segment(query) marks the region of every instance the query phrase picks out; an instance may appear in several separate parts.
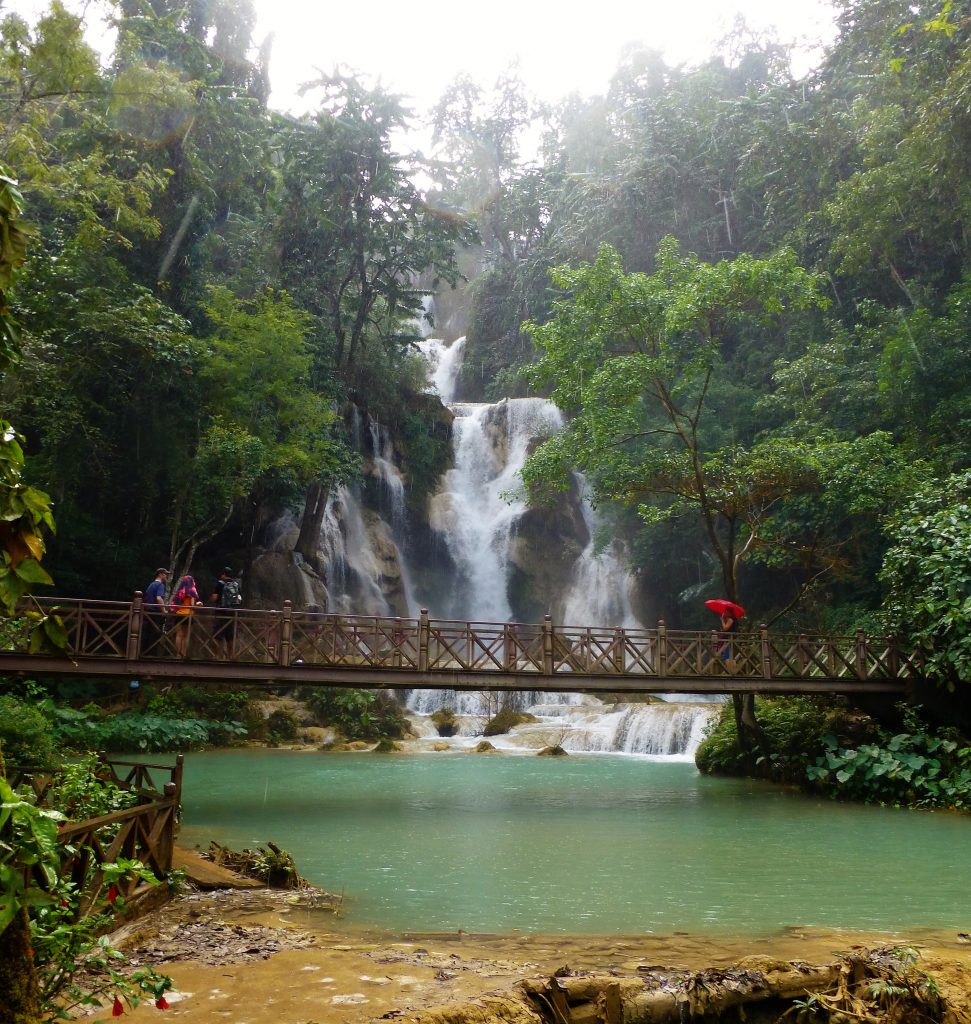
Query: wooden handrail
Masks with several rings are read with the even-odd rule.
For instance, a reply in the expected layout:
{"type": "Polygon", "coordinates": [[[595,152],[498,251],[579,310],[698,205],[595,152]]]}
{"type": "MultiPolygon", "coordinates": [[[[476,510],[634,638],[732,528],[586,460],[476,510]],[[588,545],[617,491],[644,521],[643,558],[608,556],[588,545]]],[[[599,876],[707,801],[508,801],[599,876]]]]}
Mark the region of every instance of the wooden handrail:
{"type": "MultiPolygon", "coordinates": [[[[521,680],[521,689],[532,689],[537,677],[562,679],[562,689],[569,689],[570,677],[625,679],[632,685],[653,680],[704,681],[706,693],[714,682],[725,680],[727,690],[760,681],[768,687],[781,680],[803,680],[849,693],[852,683],[920,679],[924,670],[919,656],[902,650],[893,637],[839,636],[769,633],[766,627],[732,635],[733,658],[721,658],[721,634],[711,630],[673,630],[660,621],[657,628],[555,625],[548,614],[541,623],[477,622],[430,618],[424,608],[417,618],[294,611],[288,601],[281,610],[199,608],[195,615],[170,618],[143,608],[139,592],[131,602],[45,598],[33,600],[43,609],[64,619],[70,639],[70,656],[93,675],[164,675],[171,678],[192,678],[194,669],[206,670],[195,678],[258,679],[258,669],[267,668],[266,678],[311,679],[326,667],[337,685],[362,685],[336,678],[340,673],[364,670],[389,680],[388,685],[434,685],[436,675],[449,676],[451,686],[481,689],[488,674],[521,680]],[[99,671],[95,666],[110,661],[118,667],[99,671]],[[183,634],[178,646],[171,641],[175,630],[183,634]]],[[[26,635],[0,654],[0,665],[10,671],[27,670],[38,658],[28,652],[26,635]]],[[[48,655],[42,671],[57,671],[48,655]]]]}

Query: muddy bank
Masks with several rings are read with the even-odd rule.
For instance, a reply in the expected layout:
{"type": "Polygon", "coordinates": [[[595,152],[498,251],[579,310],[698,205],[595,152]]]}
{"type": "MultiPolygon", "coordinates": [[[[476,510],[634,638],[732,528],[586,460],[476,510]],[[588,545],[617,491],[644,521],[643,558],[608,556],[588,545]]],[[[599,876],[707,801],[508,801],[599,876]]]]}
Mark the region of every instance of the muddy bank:
{"type": "MultiPolygon", "coordinates": [[[[165,1019],[146,1004],[126,1016],[136,1020],[176,1020],[190,1024],[218,1021],[246,1024],[357,1024],[385,1017],[431,1019],[431,1008],[478,1000],[492,993],[508,999],[523,978],[546,978],[558,971],[592,972],[622,979],[643,978],[646,971],[659,968],[686,971],[728,967],[752,956],[822,965],[832,963],[834,951],[862,946],[913,945],[921,951],[920,967],[934,976],[949,1003],[950,1024],[971,1024],[971,942],[958,933],[930,932],[895,935],[791,929],[763,940],[683,934],[613,937],[461,934],[382,934],[353,927],[311,892],[219,891],[184,895],[117,936],[135,965],[150,964],[172,976],[175,987],[165,1019]]],[[[92,1019],[110,1021],[109,1009],[92,1019]]],[[[479,1008],[489,1020],[488,1001],[479,1008]]]]}

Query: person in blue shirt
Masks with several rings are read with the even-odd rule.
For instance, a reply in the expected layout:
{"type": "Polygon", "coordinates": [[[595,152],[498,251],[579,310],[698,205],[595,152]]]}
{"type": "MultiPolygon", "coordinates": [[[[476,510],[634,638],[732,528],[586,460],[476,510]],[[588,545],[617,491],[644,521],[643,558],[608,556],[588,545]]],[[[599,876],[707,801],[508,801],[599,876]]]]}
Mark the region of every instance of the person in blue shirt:
{"type": "Polygon", "coordinates": [[[146,587],[143,598],[145,613],[142,632],[142,655],[148,653],[161,654],[160,643],[165,630],[166,592],[169,570],[163,566],[156,570],[154,580],[146,587]]]}

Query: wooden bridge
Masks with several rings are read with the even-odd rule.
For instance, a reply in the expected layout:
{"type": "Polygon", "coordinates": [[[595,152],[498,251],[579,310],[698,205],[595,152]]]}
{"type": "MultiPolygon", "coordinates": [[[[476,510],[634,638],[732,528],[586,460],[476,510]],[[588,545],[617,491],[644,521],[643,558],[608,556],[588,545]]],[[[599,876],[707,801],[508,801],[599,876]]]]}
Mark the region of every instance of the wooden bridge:
{"type": "Polygon", "coordinates": [[[906,695],[925,678],[920,658],[900,650],[893,638],[770,633],[766,628],[734,636],[728,660],[718,632],[670,630],[661,621],[656,629],[555,625],[548,615],[542,623],[482,623],[431,619],[424,608],[417,619],[294,611],[288,601],[281,610],[197,609],[193,615],[171,616],[149,610],[138,591],[130,603],[80,599],[31,598],[32,610],[60,617],[69,637],[65,656],[30,653],[27,617],[7,636],[0,652],[0,673],[152,680],[187,680],[264,685],[318,685],[339,687],[611,693],[821,693],[906,695]]]}

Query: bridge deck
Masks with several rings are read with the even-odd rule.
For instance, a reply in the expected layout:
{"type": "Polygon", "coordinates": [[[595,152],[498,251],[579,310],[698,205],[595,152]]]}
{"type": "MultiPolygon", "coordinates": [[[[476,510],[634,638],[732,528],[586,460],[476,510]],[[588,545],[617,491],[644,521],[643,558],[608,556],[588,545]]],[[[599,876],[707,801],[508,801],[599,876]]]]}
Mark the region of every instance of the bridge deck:
{"type": "Polygon", "coordinates": [[[0,654],[0,672],[28,672],[40,675],[208,680],[252,684],[277,683],[349,687],[613,693],[683,692],[840,693],[904,694],[924,677],[920,659],[899,650],[893,638],[776,634],[764,629],[735,635],[727,652],[718,632],[645,629],[554,625],[548,615],[542,623],[483,623],[430,619],[425,611],[416,619],[294,612],[288,602],[281,611],[199,609],[196,614],[176,617],[150,612],[137,592],[132,603],[69,599],[31,599],[21,629],[0,654]],[[68,633],[68,657],[30,653],[28,629],[38,614],[57,615],[68,633]]]}

